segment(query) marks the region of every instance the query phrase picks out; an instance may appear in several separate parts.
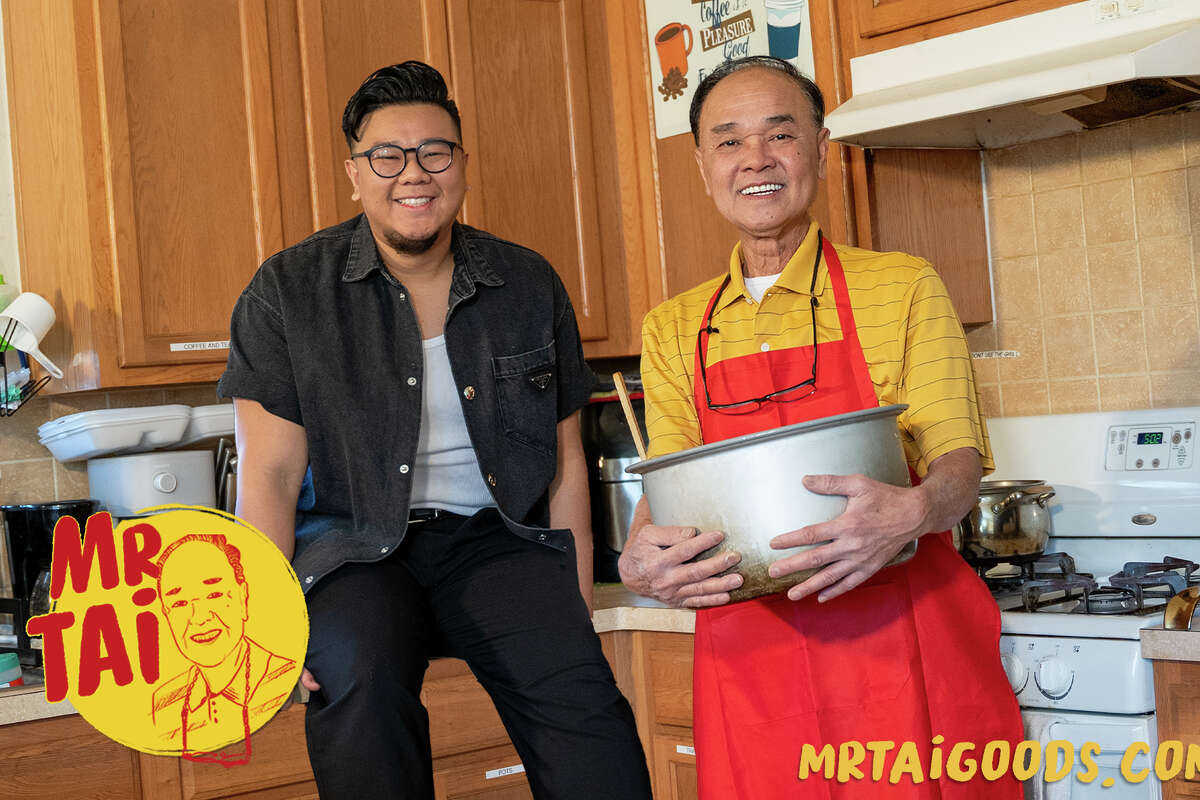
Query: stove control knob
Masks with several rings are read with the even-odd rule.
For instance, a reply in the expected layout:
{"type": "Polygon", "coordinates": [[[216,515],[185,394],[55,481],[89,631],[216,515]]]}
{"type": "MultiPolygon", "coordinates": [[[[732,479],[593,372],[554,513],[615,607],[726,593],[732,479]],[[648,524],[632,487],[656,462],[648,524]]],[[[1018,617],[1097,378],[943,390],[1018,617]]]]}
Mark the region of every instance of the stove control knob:
{"type": "Polygon", "coordinates": [[[1027,668],[1023,662],[1013,653],[1002,653],[1002,664],[1007,677],[1015,694],[1019,694],[1027,685],[1029,673],[1027,668]]]}
{"type": "Polygon", "coordinates": [[[1073,685],[1074,673],[1066,663],[1054,657],[1048,657],[1038,663],[1034,676],[1037,685],[1042,694],[1051,699],[1060,699],[1066,696],[1073,685]]]}

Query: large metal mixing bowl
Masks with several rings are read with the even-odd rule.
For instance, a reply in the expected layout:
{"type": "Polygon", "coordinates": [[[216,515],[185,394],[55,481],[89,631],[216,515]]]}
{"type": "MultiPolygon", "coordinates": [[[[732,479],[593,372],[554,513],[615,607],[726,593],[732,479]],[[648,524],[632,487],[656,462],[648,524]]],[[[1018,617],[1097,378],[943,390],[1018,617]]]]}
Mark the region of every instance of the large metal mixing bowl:
{"type": "MultiPolygon", "coordinates": [[[[743,560],[732,569],[743,576],[743,585],[731,594],[734,602],[782,591],[814,574],[816,570],[801,571],[775,580],[766,573],[770,563],[813,546],[774,550],[768,544],[777,535],[839,516],[848,505],[845,496],[815,494],[802,487],[802,477],[809,474],[862,475],[897,486],[911,485],[895,418],[908,406],[892,405],[828,417],[729,439],[643,461],[628,467],[627,472],[641,475],[655,524],[678,525],[725,532],[725,541],[697,558],[731,550],[739,552],[743,560]]],[[[891,561],[892,565],[910,559],[917,549],[915,541],[891,561]]]]}

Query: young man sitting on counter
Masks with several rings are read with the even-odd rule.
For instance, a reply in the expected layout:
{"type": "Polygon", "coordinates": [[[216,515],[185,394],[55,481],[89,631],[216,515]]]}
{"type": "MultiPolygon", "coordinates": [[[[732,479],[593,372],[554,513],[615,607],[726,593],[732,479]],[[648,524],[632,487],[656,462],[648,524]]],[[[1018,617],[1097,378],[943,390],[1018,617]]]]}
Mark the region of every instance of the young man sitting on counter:
{"type": "Polygon", "coordinates": [[[267,534],[292,561],[308,602],[311,634],[303,682],[312,692],[305,718],[310,759],[322,798],[433,798],[428,716],[418,697],[430,656],[463,657],[494,701],[538,798],[650,798],[648,773],[629,704],[619,692],[590,621],[591,536],[578,415],[592,385],[570,301],[549,263],[528,249],[456,222],[467,187],[459,113],[439,72],[413,60],[373,73],[349,99],[341,125],[351,152],[344,165],[363,215],[315,234],[267,260],[242,294],[233,313],[230,358],[218,390],[234,399],[239,456],[238,514],[267,534]]]}

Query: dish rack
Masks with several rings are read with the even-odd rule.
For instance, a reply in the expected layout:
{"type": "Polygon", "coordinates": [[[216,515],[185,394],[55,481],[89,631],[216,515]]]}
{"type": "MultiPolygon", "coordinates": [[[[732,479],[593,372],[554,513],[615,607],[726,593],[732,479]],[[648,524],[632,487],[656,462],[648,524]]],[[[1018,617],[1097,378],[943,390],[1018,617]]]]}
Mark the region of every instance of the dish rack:
{"type": "Polygon", "coordinates": [[[0,417],[12,416],[45,386],[51,379],[50,375],[44,375],[35,381],[32,380],[27,355],[8,344],[16,331],[16,321],[10,318],[0,333],[0,417]],[[19,369],[9,372],[7,364],[7,354],[10,350],[18,354],[19,369]]]}

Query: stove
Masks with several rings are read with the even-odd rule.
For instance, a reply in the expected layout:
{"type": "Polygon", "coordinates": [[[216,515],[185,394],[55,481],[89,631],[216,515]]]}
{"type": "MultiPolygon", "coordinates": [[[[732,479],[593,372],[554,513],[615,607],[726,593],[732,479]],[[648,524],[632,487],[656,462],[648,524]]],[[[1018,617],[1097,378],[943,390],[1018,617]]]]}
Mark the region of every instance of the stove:
{"type": "MultiPolygon", "coordinates": [[[[1122,780],[1118,766],[1126,747],[1135,742],[1155,743],[1152,665],[1140,655],[1139,629],[1162,623],[1164,605],[1175,593],[1200,582],[1200,461],[1193,456],[1200,429],[1200,407],[994,419],[988,422],[997,468],[990,480],[1042,479],[1057,492],[1050,504],[1051,534],[1044,555],[1028,562],[984,567],[982,575],[1001,609],[1001,658],[1021,707],[1028,738],[1044,742],[1065,738],[1079,749],[1085,741],[1100,743],[1099,778],[1086,785],[1075,780],[1026,785],[1027,797],[1068,796],[1072,798],[1161,798],[1161,787],[1152,779],[1133,785],[1122,780]],[[1112,787],[1102,787],[1106,776],[1116,779],[1112,787]]],[[[1148,765],[1145,755],[1134,761],[1135,770],[1148,765]]]]}

